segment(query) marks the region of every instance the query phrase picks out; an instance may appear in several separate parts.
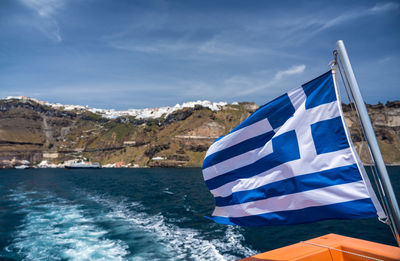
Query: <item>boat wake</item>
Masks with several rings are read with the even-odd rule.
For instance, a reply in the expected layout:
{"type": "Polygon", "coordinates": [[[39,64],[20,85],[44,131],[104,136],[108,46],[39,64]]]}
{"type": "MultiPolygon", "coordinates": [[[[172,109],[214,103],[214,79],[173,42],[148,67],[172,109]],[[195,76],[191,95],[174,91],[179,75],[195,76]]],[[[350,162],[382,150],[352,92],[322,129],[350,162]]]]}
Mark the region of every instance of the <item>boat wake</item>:
{"type": "Polygon", "coordinates": [[[151,214],[146,213],[144,206],[135,202],[131,202],[126,198],[115,198],[105,195],[95,195],[82,191],[76,191],[79,201],[63,199],[49,192],[29,191],[20,188],[12,191],[8,194],[8,199],[16,208],[16,212],[22,216],[20,223],[15,230],[10,244],[0,252],[0,257],[29,260],[193,260],[232,260],[254,254],[254,251],[243,245],[244,239],[239,227],[222,227],[223,231],[215,231],[219,236],[203,233],[199,230],[191,228],[181,227],[168,221],[161,213],[151,214]]]}
{"type": "Polygon", "coordinates": [[[126,201],[128,200],[114,199],[108,196],[93,195],[87,194],[86,198],[96,202],[109,209],[109,212],[102,218],[114,221],[114,224],[118,219],[126,232],[136,234],[141,240],[147,242],[150,247],[138,249],[132,256],[134,260],[146,260],[150,259],[154,260],[158,259],[163,260],[167,259],[178,260],[234,260],[245,256],[254,255],[256,252],[247,247],[243,246],[244,239],[239,227],[223,227],[224,231],[224,236],[217,239],[205,239],[201,232],[195,229],[185,228],[169,223],[167,219],[160,213],[153,215],[147,214],[144,207],[140,204],[126,201]]]}
{"type": "Polygon", "coordinates": [[[19,213],[25,215],[20,226],[18,226],[14,234],[12,243],[6,247],[5,252],[14,253],[18,253],[18,258],[26,260],[121,260],[129,254],[127,244],[120,240],[114,240],[107,238],[108,232],[102,228],[98,226],[93,218],[84,214],[81,206],[56,197],[48,193],[44,194],[33,191],[24,192],[20,190],[15,190],[8,198],[20,206],[19,213]]]}

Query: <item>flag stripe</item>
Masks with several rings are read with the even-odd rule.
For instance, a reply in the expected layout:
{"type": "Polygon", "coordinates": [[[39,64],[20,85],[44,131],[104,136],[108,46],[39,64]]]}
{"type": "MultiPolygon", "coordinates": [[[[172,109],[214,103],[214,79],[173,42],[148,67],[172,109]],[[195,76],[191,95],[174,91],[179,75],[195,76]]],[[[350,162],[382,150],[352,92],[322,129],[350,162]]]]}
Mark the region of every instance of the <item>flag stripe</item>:
{"type": "MultiPolygon", "coordinates": [[[[258,150],[251,151],[249,155],[245,156],[246,153],[232,158],[225,161],[211,166],[207,168],[203,167],[203,171],[204,179],[207,180],[216,176],[218,176],[241,167],[254,163],[258,159],[265,156],[270,153],[268,149],[269,142],[262,149],[258,150]],[[243,159],[241,156],[244,155],[243,159]]],[[[336,102],[331,103],[322,105],[317,108],[310,109],[311,113],[303,116],[301,120],[298,120],[296,116],[289,119],[288,118],[287,125],[295,125],[306,124],[310,125],[320,121],[326,120],[331,118],[340,116],[339,109],[338,111],[336,102]],[[321,111],[327,111],[327,113],[321,113],[321,111]]],[[[290,128],[286,128],[286,123],[274,136],[279,136],[280,134],[290,130],[290,128]]],[[[214,149],[215,154],[215,150],[213,147],[214,143],[209,149],[214,149]]],[[[247,132],[243,132],[244,135],[247,132]]],[[[225,147],[229,147],[228,145],[225,147]]],[[[314,146],[313,144],[310,145],[314,146]]]]}
{"type": "Polygon", "coordinates": [[[203,168],[206,168],[224,161],[228,159],[245,153],[263,146],[272,138],[275,133],[271,131],[261,135],[248,139],[242,142],[219,151],[206,157],[203,163],[203,168]]]}
{"type": "Polygon", "coordinates": [[[235,192],[226,197],[215,197],[216,202],[216,206],[220,207],[225,206],[239,204],[264,199],[306,191],[330,186],[344,184],[357,181],[362,180],[361,176],[358,173],[357,165],[352,165],[336,168],[290,178],[284,180],[273,182],[251,190],[241,191],[235,192]]]}
{"type": "Polygon", "coordinates": [[[304,159],[299,159],[285,163],[285,168],[278,166],[248,179],[241,179],[233,181],[211,191],[214,196],[226,197],[234,192],[254,189],[258,187],[272,182],[286,179],[291,177],[305,175],[319,171],[327,170],[331,168],[347,166],[355,163],[350,153],[350,149],[347,149],[339,151],[318,155],[314,157],[307,157],[307,164],[304,164],[304,159]]]}
{"type": "Polygon", "coordinates": [[[236,218],[234,217],[219,217],[221,216],[206,217],[220,224],[246,226],[254,227],[265,226],[290,225],[308,223],[326,219],[357,219],[376,216],[376,212],[373,206],[370,198],[356,200],[321,206],[313,207],[290,211],[282,211],[250,216],[236,218]]]}
{"type": "Polygon", "coordinates": [[[295,111],[294,106],[290,102],[288,94],[283,94],[283,95],[264,105],[259,108],[251,115],[244,121],[232,130],[233,132],[250,125],[263,119],[268,118],[271,125],[273,129],[280,127],[286,120],[292,116],[295,111]]]}
{"type": "Polygon", "coordinates": [[[272,139],[273,149],[274,152],[258,160],[252,164],[239,168],[224,174],[205,181],[210,190],[215,189],[225,184],[238,179],[251,177],[277,166],[289,161],[294,160],[300,158],[297,140],[295,131],[290,131],[276,137],[272,139]]]}
{"type": "Polygon", "coordinates": [[[288,210],[295,210],[310,207],[326,205],[348,201],[356,200],[366,198],[370,198],[365,188],[363,181],[354,182],[338,185],[291,194],[260,200],[235,205],[220,207],[216,207],[213,214],[214,216],[239,217],[263,214],[272,212],[276,212],[288,210]]]}
{"type": "Polygon", "coordinates": [[[270,142],[266,144],[265,143],[264,147],[256,149],[226,160],[222,162],[209,167],[203,170],[203,174],[205,181],[215,177],[226,173],[238,168],[249,165],[255,162],[260,158],[264,157],[273,152],[272,143],[270,142]]]}
{"type": "Polygon", "coordinates": [[[218,138],[210,147],[207,152],[206,157],[216,152],[237,144],[253,137],[255,137],[273,130],[269,123],[268,119],[263,119],[239,130],[232,132],[232,131],[225,135],[218,138]]]}
{"type": "Polygon", "coordinates": [[[337,100],[335,91],[334,90],[334,85],[332,75],[330,71],[326,73],[307,83],[302,85],[303,90],[307,97],[305,105],[306,109],[314,108],[323,104],[332,102],[337,100]],[[322,85],[325,88],[321,88],[322,85]]]}

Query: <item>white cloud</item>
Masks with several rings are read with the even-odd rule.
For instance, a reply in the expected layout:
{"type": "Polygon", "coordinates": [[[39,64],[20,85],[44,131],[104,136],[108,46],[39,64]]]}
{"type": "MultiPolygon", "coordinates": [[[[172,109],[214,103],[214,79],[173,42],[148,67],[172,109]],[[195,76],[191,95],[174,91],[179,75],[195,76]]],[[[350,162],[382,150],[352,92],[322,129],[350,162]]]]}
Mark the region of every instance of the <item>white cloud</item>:
{"type": "Polygon", "coordinates": [[[385,57],[384,57],[378,60],[377,63],[382,64],[391,62],[395,60],[395,57],[391,56],[387,56],[385,57]]]}
{"type": "Polygon", "coordinates": [[[214,38],[203,43],[198,46],[197,51],[201,53],[217,55],[239,56],[248,55],[253,55],[258,53],[262,53],[265,51],[258,49],[240,45],[232,44],[232,41],[219,40],[215,38],[214,38]]]}
{"type": "Polygon", "coordinates": [[[239,92],[237,92],[237,97],[254,94],[260,91],[264,91],[269,88],[276,87],[282,83],[289,76],[300,74],[305,71],[306,65],[302,64],[300,65],[295,65],[286,70],[283,70],[276,72],[272,78],[271,75],[258,75],[258,73],[249,76],[233,77],[226,81],[227,84],[240,84],[241,88],[239,92]]]}
{"type": "Polygon", "coordinates": [[[219,98],[229,99],[238,98],[242,100],[255,95],[260,92],[264,97],[267,89],[269,95],[277,95],[281,94],[282,90],[287,87],[294,88],[292,85],[290,76],[302,74],[306,70],[306,65],[303,64],[299,65],[295,65],[286,70],[281,70],[275,73],[271,70],[259,71],[244,75],[235,75],[224,80],[220,85],[216,86],[210,84],[200,83],[188,83],[186,92],[192,96],[199,95],[206,93],[212,93],[214,99],[219,98]]]}
{"type": "Polygon", "coordinates": [[[60,34],[60,29],[56,20],[55,16],[60,8],[61,9],[64,5],[63,0],[20,0],[25,6],[33,11],[37,17],[27,22],[32,26],[36,28],[41,32],[48,38],[56,42],[61,42],[62,38],[60,34]]]}
{"type": "Polygon", "coordinates": [[[162,41],[154,42],[146,44],[142,43],[137,43],[132,41],[126,40],[128,41],[116,41],[108,43],[114,48],[129,51],[141,52],[146,53],[160,53],[179,52],[186,51],[196,48],[192,44],[180,42],[179,41],[175,42],[162,41]]]}
{"type": "Polygon", "coordinates": [[[59,0],[20,0],[23,4],[32,9],[36,11],[39,16],[43,17],[48,18],[54,15],[58,9],[60,9],[63,5],[63,1],[59,0]]]}
{"type": "Polygon", "coordinates": [[[273,56],[278,57],[288,57],[292,58],[297,56],[265,46],[261,47],[251,46],[247,43],[243,43],[227,38],[221,39],[214,37],[204,40],[185,39],[183,35],[182,38],[172,39],[162,39],[155,41],[144,42],[143,40],[132,40],[133,37],[125,37],[118,39],[106,40],[108,45],[113,48],[131,52],[136,52],[150,54],[170,55],[179,60],[205,60],[208,62],[226,59],[234,59],[243,58],[248,59],[262,55],[265,57],[273,56]]]}
{"type": "Polygon", "coordinates": [[[166,54],[171,53],[177,53],[186,52],[190,53],[194,55],[210,55],[233,56],[253,55],[259,53],[265,52],[265,50],[261,50],[256,48],[250,48],[248,47],[220,41],[213,39],[206,41],[188,41],[182,40],[176,39],[178,40],[169,40],[159,41],[148,43],[139,43],[127,40],[112,41],[108,43],[114,48],[129,51],[141,52],[146,53],[162,53],[166,54]]]}
{"type": "Polygon", "coordinates": [[[337,25],[341,24],[367,16],[373,15],[377,15],[377,14],[389,11],[399,8],[400,5],[397,3],[390,2],[388,3],[375,5],[374,7],[361,10],[354,10],[352,11],[336,17],[332,19],[325,21],[322,25],[316,32],[319,32],[337,25]]]}
{"type": "Polygon", "coordinates": [[[382,4],[378,4],[374,6],[374,7],[370,9],[370,12],[374,12],[376,13],[389,11],[397,9],[400,7],[400,5],[399,3],[389,2],[388,3],[382,4]]]}
{"type": "Polygon", "coordinates": [[[286,70],[280,71],[276,73],[275,78],[276,79],[278,80],[286,76],[290,75],[299,74],[303,73],[306,67],[306,65],[304,64],[300,65],[297,65],[293,66],[290,68],[286,70]]]}
{"type": "MultiPolygon", "coordinates": [[[[363,7],[345,10],[336,16],[330,16],[325,14],[308,14],[301,16],[295,16],[288,19],[280,19],[274,23],[274,27],[278,32],[274,32],[281,38],[280,44],[282,45],[289,44],[287,45],[299,44],[308,41],[317,34],[335,27],[341,25],[353,23],[358,19],[368,17],[377,16],[400,8],[400,4],[395,2],[390,2],[382,4],[380,3],[370,7],[363,7]]],[[[266,25],[257,26],[262,29],[266,25]]]]}

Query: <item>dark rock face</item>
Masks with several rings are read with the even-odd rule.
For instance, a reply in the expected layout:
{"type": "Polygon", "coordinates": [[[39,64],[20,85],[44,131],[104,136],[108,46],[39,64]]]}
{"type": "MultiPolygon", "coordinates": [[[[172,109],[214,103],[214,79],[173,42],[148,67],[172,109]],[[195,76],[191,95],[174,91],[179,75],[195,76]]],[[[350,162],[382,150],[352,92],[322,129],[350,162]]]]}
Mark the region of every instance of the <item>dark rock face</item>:
{"type": "Polygon", "coordinates": [[[343,112],[350,112],[352,110],[352,106],[355,106],[352,104],[342,104],[342,108],[343,112]]]}
{"type": "Polygon", "coordinates": [[[170,148],[169,144],[159,144],[161,145],[156,145],[152,146],[145,151],[144,154],[145,155],[150,158],[152,158],[156,155],[155,154],[164,150],[166,150],[170,148]]]}
{"type": "Polygon", "coordinates": [[[385,106],[389,108],[400,108],[400,101],[388,101],[385,106]]]}
{"type": "Polygon", "coordinates": [[[174,112],[167,116],[167,117],[163,123],[168,125],[174,122],[181,121],[185,120],[193,114],[194,109],[185,109],[183,110],[174,112]]]}
{"type": "Polygon", "coordinates": [[[168,156],[167,160],[168,158],[168,160],[181,161],[188,161],[191,159],[186,155],[180,155],[175,154],[168,156]]]}
{"type": "Polygon", "coordinates": [[[366,104],[367,109],[380,110],[384,109],[384,105],[380,102],[378,104],[372,105],[366,104]]]}
{"type": "Polygon", "coordinates": [[[54,117],[67,117],[72,118],[77,116],[75,112],[69,111],[57,110],[47,106],[36,103],[32,101],[28,100],[24,102],[19,100],[2,100],[0,104],[0,111],[4,111],[2,112],[18,109],[27,109],[31,111],[37,112],[44,115],[54,117]]]}
{"type": "MultiPolygon", "coordinates": [[[[368,112],[382,153],[385,161],[388,164],[400,164],[400,101],[392,101],[385,104],[379,103],[375,105],[367,105],[368,112]]],[[[344,116],[349,127],[353,142],[363,162],[368,163],[372,163],[362,130],[359,120],[356,112],[352,111],[350,105],[343,105],[344,116]]]]}
{"type": "Polygon", "coordinates": [[[209,146],[206,144],[194,144],[192,145],[193,144],[186,146],[187,150],[197,152],[203,152],[207,151],[209,146]]]}

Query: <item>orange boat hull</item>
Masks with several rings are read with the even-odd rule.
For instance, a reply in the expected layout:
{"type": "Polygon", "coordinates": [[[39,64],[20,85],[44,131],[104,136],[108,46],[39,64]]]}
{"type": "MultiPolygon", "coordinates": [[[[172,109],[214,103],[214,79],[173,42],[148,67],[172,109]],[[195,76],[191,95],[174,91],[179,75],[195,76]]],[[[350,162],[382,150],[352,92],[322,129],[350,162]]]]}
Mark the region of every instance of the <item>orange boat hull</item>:
{"type": "Polygon", "coordinates": [[[297,261],[342,261],[375,260],[379,260],[400,261],[400,248],[368,241],[343,236],[335,234],[329,234],[323,236],[302,242],[249,257],[241,260],[247,261],[251,260],[255,261],[259,260],[280,261],[286,260],[297,261]]]}

